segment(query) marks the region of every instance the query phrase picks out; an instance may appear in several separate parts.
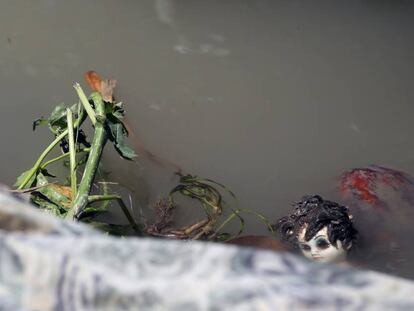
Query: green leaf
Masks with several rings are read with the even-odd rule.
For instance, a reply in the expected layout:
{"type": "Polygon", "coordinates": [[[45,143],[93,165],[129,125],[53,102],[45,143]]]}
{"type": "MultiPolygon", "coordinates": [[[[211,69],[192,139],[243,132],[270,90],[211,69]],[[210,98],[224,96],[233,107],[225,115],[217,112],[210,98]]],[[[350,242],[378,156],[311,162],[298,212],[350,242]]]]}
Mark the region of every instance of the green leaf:
{"type": "Polygon", "coordinates": [[[112,115],[108,115],[107,122],[107,130],[109,139],[113,142],[114,146],[117,151],[122,157],[126,159],[131,160],[138,156],[133,149],[129,147],[126,143],[126,138],[128,134],[123,123],[118,120],[117,118],[112,115]]]}
{"type": "Polygon", "coordinates": [[[41,173],[39,173],[38,176],[36,186],[44,186],[48,184],[49,183],[46,177],[41,173]]]}
{"type": "MultiPolygon", "coordinates": [[[[55,135],[59,134],[67,128],[66,107],[64,103],[60,103],[62,104],[57,105],[47,119],[43,117],[36,119],[33,123],[33,130],[35,130],[37,126],[48,124],[49,128],[55,135]]],[[[70,107],[70,109],[76,118],[79,112],[81,112],[83,108],[79,104],[75,104],[70,107]]]]}
{"type": "MultiPolygon", "coordinates": [[[[49,125],[50,130],[54,133],[60,133],[66,129],[67,127],[67,122],[66,107],[64,103],[62,103],[55,107],[55,108],[48,119],[49,125]]],[[[84,108],[79,108],[79,104],[75,104],[70,107],[71,112],[76,116],[78,115],[79,109],[83,109],[84,108]]]]}
{"type": "Polygon", "coordinates": [[[113,110],[112,115],[116,118],[121,121],[124,117],[125,112],[123,108],[123,104],[124,103],[120,102],[114,105],[113,106],[113,110]]]}
{"type": "MultiPolygon", "coordinates": [[[[22,173],[17,179],[14,185],[12,186],[18,188],[23,182],[26,178],[31,172],[31,169],[22,173]]],[[[36,178],[36,174],[33,174],[26,185],[27,188],[30,188],[35,182],[36,178]]]]}
{"type": "Polygon", "coordinates": [[[39,118],[33,121],[33,123],[32,128],[34,132],[38,126],[47,125],[48,123],[48,119],[43,118],[45,117],[40,117],[42,118],[39,118]]]}
{"type": "Polygon", "coordinates": [[[45,197],[51,202],[63,209],[67,208],[71,205],[71,200],[68,195],[69,191],[68,188],[70,187],[61,186],[54,184],[50,184],[45,176],[41,173],[39,173],[37,179],[37,186],[44,186],[36,191],[41,194],[45,197]]]}
{"type": "Polygon", "coordinates": [[[52,112],[48,120],[49,122],[49,127],[52,132],[56,134],[56,133],[60,133],[66,129],[67,128],[66,113],[66,108],[63,102],[62,104],[57,105],[52,112]]]}
{"type": "Polygon", "coordinates": [[[31,198],[31,202],[38,206],[40,208],[46,210],[52,214],[59,217],[62,217],[65,213],[60,207],[55,204],[51,202],[41,194],[36,192],[33,192],[31,198]]]}

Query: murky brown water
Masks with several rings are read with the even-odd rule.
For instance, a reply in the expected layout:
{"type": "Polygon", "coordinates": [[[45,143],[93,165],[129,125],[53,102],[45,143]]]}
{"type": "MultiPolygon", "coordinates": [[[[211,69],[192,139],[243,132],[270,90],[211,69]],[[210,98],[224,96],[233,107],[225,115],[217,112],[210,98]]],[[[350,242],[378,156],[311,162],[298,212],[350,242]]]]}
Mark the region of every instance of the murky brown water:
{"type": "MultiPolygon", "coordinates": [[[[58,102],[73,103],[77,98],[71,84],[82,79],[83,73],[90,68],[119,80],[118,97],[125,102],[129,120],[146,147],[154,153],[179,165],[188,172],[221,181],[236,193],[242,207],[253,209],[275,219],[286,213],[290,202],[308,193],[319,193],[335,200],[338,176],[346,169],[374,164],[389,166],[414,174],[413,116],[414,28],[414,2],[393,0],[385,1],[179,1],[167,0],[145,1],[84,1],[41,0],[35,1],[0,1],[0,76],[2,108],[0,127],[2,181],[11,184],[22,170],[30,167],[49,139],[46,128],[33,133],[30,122],[40,115],[47,115],[58,102]]],[[[139,164],[123,163],[109,148],[105,158],[107,169],[112,171],[112,177],[133,191],[135,206],[143,206],[169,190],[173,183],[170,170],[159,168],[142,157],[139,164]]],[[[249,233],[264,233],[265,229],[258,221],[250,220],[249,233]]]]}

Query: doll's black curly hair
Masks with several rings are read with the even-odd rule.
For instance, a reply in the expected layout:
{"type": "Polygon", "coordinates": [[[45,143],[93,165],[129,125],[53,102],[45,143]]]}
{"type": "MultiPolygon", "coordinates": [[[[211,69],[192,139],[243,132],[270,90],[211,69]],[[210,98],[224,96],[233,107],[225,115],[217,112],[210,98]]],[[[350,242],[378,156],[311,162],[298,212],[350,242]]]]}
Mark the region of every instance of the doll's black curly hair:
{"type": "Polygon", "coordinates": [[[298,245],[298,236],[301,230],[306,226],[305,240],[308,241],[319,231],[326,226],[328,231],[328,238],[331,244],[337,247],[337,240],[341,241],[343,247],[347,249],[356,241],[358,232],[353,225],[347,207],[341,205],[335,202],[324,200],[320,195],[311,195],[303,197],[301,201],[294,203],[294,209],[293,213],[278,220],[273,227],[278,232],[282,239],[296,246],[298,245]]]}

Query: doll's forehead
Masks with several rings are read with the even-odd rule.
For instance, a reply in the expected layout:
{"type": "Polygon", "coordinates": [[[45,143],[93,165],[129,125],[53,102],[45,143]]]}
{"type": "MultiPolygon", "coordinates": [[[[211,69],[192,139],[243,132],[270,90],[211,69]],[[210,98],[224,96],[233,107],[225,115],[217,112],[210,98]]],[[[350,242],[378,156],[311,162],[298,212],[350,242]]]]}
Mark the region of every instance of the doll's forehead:
{"type": "MultiPolygon", "coordinates": [[[[300,230],[298,234],[298,241],[301,243],[306,243],[310,241],[306,241],[305,238],[306,231],[308,227],[308,226],[306,223],[300,230]]],[[[328,230],[327,226],[325,226],[314,235],[311,239],[312,239],[316,236],[318,236],[322,235],[326,237],[328,237],[328,230]]]]}

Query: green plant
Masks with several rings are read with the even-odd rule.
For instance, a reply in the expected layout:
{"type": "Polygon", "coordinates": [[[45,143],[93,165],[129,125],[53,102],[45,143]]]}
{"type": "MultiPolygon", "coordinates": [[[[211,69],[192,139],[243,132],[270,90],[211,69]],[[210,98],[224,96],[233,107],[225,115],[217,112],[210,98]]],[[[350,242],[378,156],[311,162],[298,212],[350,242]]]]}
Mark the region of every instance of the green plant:
{"type": "Polygon", "coordinates": [[[226,192],[234,201],[237,207],[237,200],[233,192],[225,187],[225,186],[210,179],[206,179],[191,175],[186,175],[178,174],[180,178],[178,185],[171,190],[167,200],[159,200],[154,205],[157,218],[156,222],[145,229],[145,232],[150,235],[170,238],[199,240],[200,239],[218,241],[225,241],[233,239],[240,235],[244,231],[245,221],[242,215],[247,212],[254,215],[265,224],[269,231],[273,233],[273,229],[267,218],[260,214],[246,209],[234,208],[227,204],[223,199],[223,195],[222,191],[226,192]],[[172,227],[173,214],[177,207],[174,196],[179,195],[198,201],[205,213],[206,217],[192,224],[179,228],[172,227]],[[237,233],[233,234],[221,231],[232,219],[237,219],[239,223],[239,229],[237,233]],[[220,223],[223,213],[227,209],[229,213],[225,220],[220,223]]]}
{"type": "Polygon", "coordinates": [[[56,106],[49,118],[40,118],[34,122],[33,129],[41,125],[47,125],[55,138],[45,149],[32,167],[19,176],[14,186],[20,191],[30,192],[31,201],[39,207],[48,211],[57,216],[68,219],[84,220],[90,222],[98,215],[107,210],[108,204],[103,204],[98,207],[93,203],[114,200],[118,203],[135,232],[141,234],[141,229],[129,212],[121,197],[113,194],[104,193],[92,195],[91,190],[97,173],[103,150],[108,140],[113,143],[114,147],[124,159],[131,160],[137,155],[126,143],[128,132],[122,120],[125,113],[121,103],[113,101],[112,92],[115,85],[115,80],[100,81],[101,88],[90,95],[89,100],[80,86],[77,82],[74,87],[78,95],[80,102],[68,107],[63,104],[56,106]],[[64,161],[69,157],[69,185],[61,185],[48,180],[56,177],[46,169],[50,164],[60,161],[64,161]],[[94,131],[91,144],[87,139],[82,127],[87,119],[91,121],[94,131]],[[61,146],[62,154],[54,158],[46,160],[51,151],[57,146],[61,146]],[[77,170],[83,169],[81,180],[77,183],[77,170]]]}

